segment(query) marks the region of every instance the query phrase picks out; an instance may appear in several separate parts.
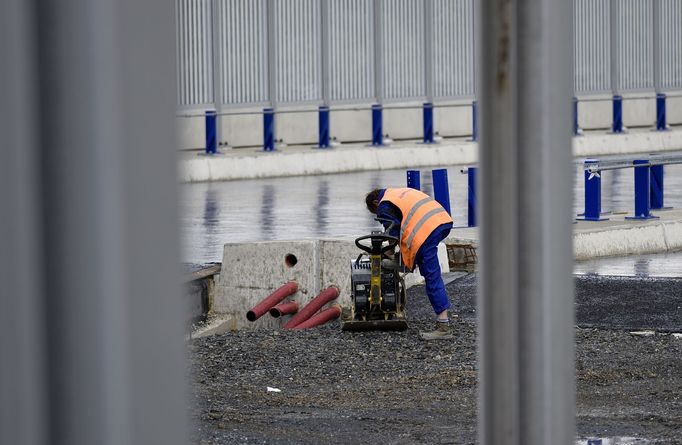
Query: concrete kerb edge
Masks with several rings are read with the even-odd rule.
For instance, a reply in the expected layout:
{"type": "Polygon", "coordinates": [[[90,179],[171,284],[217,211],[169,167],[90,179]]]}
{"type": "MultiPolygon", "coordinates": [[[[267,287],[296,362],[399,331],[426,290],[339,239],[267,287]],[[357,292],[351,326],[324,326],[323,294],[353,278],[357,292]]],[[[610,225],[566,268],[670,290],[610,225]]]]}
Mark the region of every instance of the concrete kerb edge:
{"type": "MultiPolygon", "coordinates": [[[[478,162],[478,143],[463,141],[445,141],[434,145],[397,143],[389,147],[375,148],[357,145],[325,150],[314,150],[310,148],[288,149],[279,152],[269,153],[239,149],[244,151],[216,157],[205,156],[180,159],[179,174],[181,182],[197,182],[324,174],[343,173],[347,172],[435,166],[463,165],[478,162]]],[[[573,156],[595,156],[682,150],[682,131],[654,132],[650,130],[616,135],[596,133],[573,138],[573,156]]]]}

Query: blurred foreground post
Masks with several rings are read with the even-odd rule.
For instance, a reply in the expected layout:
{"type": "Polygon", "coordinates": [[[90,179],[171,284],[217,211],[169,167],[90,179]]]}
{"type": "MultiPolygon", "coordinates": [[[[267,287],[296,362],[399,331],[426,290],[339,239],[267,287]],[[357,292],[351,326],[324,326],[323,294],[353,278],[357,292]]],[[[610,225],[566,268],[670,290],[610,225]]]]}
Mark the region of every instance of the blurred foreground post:
{"type": "Polygon", "coordinates": [[[574,364],[572,255],[572,155],[571,150],[572,40],[572,3],[561,0],[483,0],[478,14],[479,58],[480,126],[481,168],[481,254],[482,263],[480,288],[479,343],[480,376],[479,437],[482,444],[518,445],[574,443],[574,364]]]}
{"type": "Polygon", "coordinates": [[[44,1],[10,0],[0,3],[0,95],[6,101],[0,112],[0,280],[3,284],[0,313],[0,443],[43,444],[187,444],[186,430],[183,328],[179,281],[174,114],[175,100],[174,9],[164,4],[145,0],[84,0],[44,1]]]}

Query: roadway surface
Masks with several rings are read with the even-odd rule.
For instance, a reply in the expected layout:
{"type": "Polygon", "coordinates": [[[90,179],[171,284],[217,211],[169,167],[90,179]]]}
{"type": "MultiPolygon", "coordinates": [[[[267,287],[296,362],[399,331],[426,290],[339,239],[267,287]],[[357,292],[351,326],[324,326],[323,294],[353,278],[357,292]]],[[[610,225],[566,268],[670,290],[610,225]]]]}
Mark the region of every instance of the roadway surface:
{"type": "MultiPolygon", "coordinates": [[[[405,169],[342,174],[246,180],[222,182],[181,184],[180,228],[182,237],[183,261],[190,263],[220,262],[224,243],[301,239],[356,237],[377,228],[377,224],[365,209],[364,196],[370,189],[405,185],[405,169]]],[[[633,169],[604,171],[602,177],[602,211],[633,212],[633,169]]],[[[467,222],[467,177],[459,172],[461,167],[450,167],[448,171],[451,207],[456,226],[464,226],[467,222]]],[[[665,166],[665,205],[682,209],[682,165],[665,166]]],[[[584,206],[584,183],[582,167],[576,164],[574,213],[581,213],[584,206]]],[[[422,169],[422,189],[429,194],[433,191],[428,169],[422,169]]]]}
{"type": "MultiPolygon", "coordinates": [[[[476,276],[468,275],[445,286],[459,316],[453,341],[427,342],[419,340],[417,331],[430,328],[434,316],[420,285],[408,290],[409,329],[404,332],[343,333],[336,322],[308,331],[274,331],[235,332],[191,341],[188,346],[192,367],[192,413],[195,421],[191,442],[205,444],[258,443],[266,444],[373,443],[402,444],[455,444],[476,442],[477,385],[476,346],[476,276]],[[267,387],[278,388],[281,392],[267,392],[267,387]]],[[[585,275],[576,277],[576,443],[584,445],[589,438],[604,438],[603,444],[682,444],[682,340],[669,333],[682,331],[682,280],[671,278],[598,277],[585,275]],[[632,335],[631,330],[657,330],[650,336],[632,335]]]]}

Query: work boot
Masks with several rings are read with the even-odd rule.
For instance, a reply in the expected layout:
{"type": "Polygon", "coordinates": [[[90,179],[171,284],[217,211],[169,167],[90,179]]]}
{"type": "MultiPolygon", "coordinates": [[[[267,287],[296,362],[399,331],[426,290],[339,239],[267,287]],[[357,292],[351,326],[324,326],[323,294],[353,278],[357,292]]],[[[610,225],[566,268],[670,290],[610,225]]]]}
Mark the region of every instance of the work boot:
{"type": "Polygon", "coordinates": [[[453,338],[452,330],[450,321],[445,322],[437,320],[435,330],[427,332],[420,332],[420,338],[424,340],[451,339],[453,338]]]}

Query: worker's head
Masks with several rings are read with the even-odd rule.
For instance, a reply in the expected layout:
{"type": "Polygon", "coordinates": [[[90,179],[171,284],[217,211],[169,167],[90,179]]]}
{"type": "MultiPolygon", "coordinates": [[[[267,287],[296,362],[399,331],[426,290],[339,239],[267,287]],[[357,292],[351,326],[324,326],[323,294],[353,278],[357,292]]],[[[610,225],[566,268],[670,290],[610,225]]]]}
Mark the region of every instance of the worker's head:
{"type": "Polygon", "coordinates": [[[368,193],[365,200],[367,208],[371,213],[376,214],[379,203],[379,197],[381,190],[379,189],[375,189],[368,193]]]}

